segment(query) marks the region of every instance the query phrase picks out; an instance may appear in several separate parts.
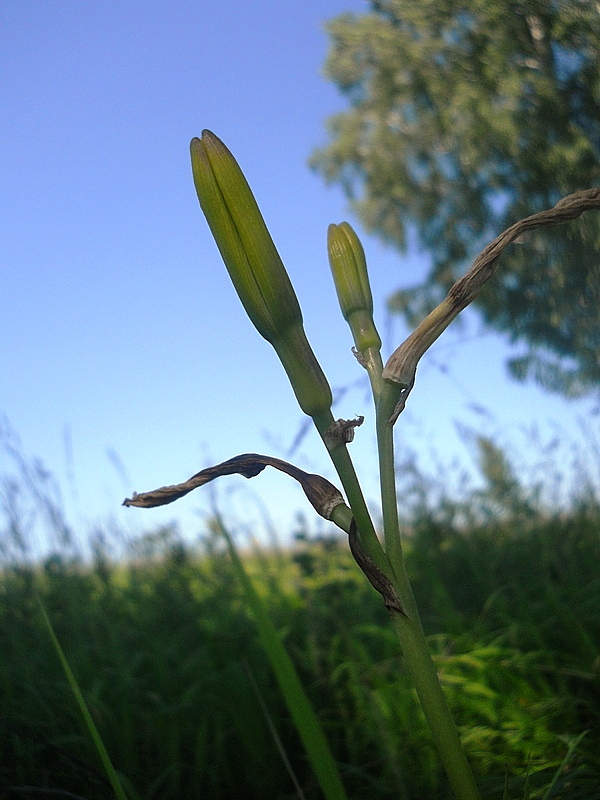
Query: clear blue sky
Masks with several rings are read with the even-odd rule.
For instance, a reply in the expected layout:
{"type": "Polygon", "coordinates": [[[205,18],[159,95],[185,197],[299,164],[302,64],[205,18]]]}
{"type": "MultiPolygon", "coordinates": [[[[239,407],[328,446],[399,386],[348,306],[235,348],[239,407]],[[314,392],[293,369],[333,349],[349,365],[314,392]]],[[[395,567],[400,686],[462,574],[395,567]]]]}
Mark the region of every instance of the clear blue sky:
{"type": "MultiPolygon", "coordinates": [[[[247,175],[301,300],[309,337],[334,388],[353,383],[362,375],[350,352],[351,339],[337,308],[325,250],[327,224],[347,219],[362,233],[338,188],[328,188],[306,165],[312,149],[326,141],[325,119],[346,103],[321,74],[328,44],[323,22],[345,11],[365,11],[367,3],[354,0],[187,2],[152,3],[114,0],[95,3],[0,2],[2,292],[0,296],[0,415],[20,438],[25,455],[40,458],[57,479],[70,520],[83,539],[97,522],[109,519],[130,534],[176,519],[191,537],[200,527],[197,510],[208,507],[199,491],[162,510],[121,509],[124,496],[182,480],[199,469],[247,450],[285,457],[303,421],[286,379],[269,346],[255,333],[239,305],[197,204],[189,166],[189,140],[209,127],[227,143],[247,175]]],[[[492,335],[470,337],[449,331],[420,367],[417,384],[399,426],[400,445],[418,449],[426,460],[435,452],[445,464],[470,458],[454,424],[459,421],[510,442],[518,466],[527,463],[529,442],[523,431],[537,425],[543,442],[558,429],[574,430],[589,404],[568,404],[505,378],[503,344],[492,335]]],[[[217,493],[223,508],[254,525],[261,498],[284,531],[298,508],[313,516],[300,491],[283,476],[265,474],[249,483],[240,478],[222,479],[217,493]]],[[[406,332],[385,316],[385,298],[394,288],[414,282],[420,260],[385,251],[375,240],[363,235],[387,356],[406,332]]],[[[372,430],[366,423],[353,446],[372,499],[376,499],[372,430]]],[[[316,436],[310,432],[292,458],[299,466],[334,477],[316,436]]],[[[347,392],[336,409],[338,416],[373,415],[365,391],[347,392]]],[[[11,458],[0,452],[1,473],[13,470],[11,458]]]]}

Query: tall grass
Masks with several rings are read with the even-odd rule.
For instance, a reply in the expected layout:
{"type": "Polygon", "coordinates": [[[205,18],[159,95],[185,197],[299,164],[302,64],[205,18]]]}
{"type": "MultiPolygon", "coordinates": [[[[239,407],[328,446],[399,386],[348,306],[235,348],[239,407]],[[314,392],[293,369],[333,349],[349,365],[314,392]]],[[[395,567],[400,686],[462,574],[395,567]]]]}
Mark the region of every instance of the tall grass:
{"type": "MultiPolygon", "coordinates": [[[[99,545],[91,562],[85,564],[67,549],[37,565],[5,557],[0,595],[0,785],[2,798],[33,798],[61,791],[87,798],[111,797],[110,787],[66,680],[34,597],[39,594],[104,743],[130,799],[299,797],[289,766],[306,800],[322,796],[262,647],[255,623],[215,521],[206,523],[201,548],[192,548],[168,529],[148,534],[148,549],[138,542],[137,555],[118,563],[99,545]]],[[[527,798],[600,798],[600,507],[591,495],[561,511],[538,507],[524,489],[511,496],[493,525],[485,515],[486,503],[501,501],[483,486],[477,497],[454,499],[439,493],[436,508],[413,503],[407,562],[436,664],[484,796],[512,800],[527,798]]],[[[343,539],[316,537],[301,530],[294,546],[282,550],[243,548],[243,563],[285,644],[321,723],[351,798],[443,798],[444,782],[410,681],[401,668],[395,636],[386,624],[386,611],[356,568],[343,539]]]]}

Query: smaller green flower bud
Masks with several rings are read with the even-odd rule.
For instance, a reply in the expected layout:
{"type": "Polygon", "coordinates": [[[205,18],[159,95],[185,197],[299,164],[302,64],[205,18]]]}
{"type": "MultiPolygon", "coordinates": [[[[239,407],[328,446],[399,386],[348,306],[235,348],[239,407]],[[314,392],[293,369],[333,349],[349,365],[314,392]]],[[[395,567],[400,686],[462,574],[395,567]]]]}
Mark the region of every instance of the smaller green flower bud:
{"type": "Polygon", "coordinates": [[[380,350],[381,341],[373,320],[373,303],[364,251],[361,242],[351,226],[345,221],[339,225],[331,224],[328,229],[328,249],[329,261],[341,310],[350,327],[357,350],[363,352],[373,348],[380,350]]]}

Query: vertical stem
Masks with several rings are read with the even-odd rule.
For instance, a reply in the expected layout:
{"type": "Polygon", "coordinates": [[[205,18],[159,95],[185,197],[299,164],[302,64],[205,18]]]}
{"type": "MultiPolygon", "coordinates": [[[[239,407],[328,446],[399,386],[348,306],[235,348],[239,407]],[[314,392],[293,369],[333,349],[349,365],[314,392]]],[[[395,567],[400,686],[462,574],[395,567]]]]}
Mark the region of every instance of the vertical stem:
{"type": "Polygon", "coordinates": [[[388,421],[389,417],[380,411],[380,407],[378,406],[376,425],[379,465],[381,499],[385,542],[385,550],[393,567],[403,563],[402,547],[400,538],[395,475],[393,429],[388,421]]]}
{"type": "Polygon", "coordinates": [[[410,591],[411,602],[407,603],[408,619],[397,613],[392,611],[392,623],[400,641],[406,664],[410,672],[426,718],[431,729],[435,744],[453,790],[458,800],[480,800],[480,796],[470,767],[460,741],[459,735],[441,687],[435,667],[429,651],[419,617],[414,615],[417,611],[410,591]]]}
{"type": "Polygon", "coordinates": [[[396,589],[401,599],[406,616],[391,610],[392,623],[400,642],[405,661],[414,683],[424,713],[432,732],[435,744],[455,795],[460,800],[479,800],[480,796],[443,691],[429,650],[408,576],[406,572],[401,543],[396,493],[393,436],[393,426],[389,421],[396,399],[383,388],[379,396],[377,404],[377,434],[379,458],[382,507],[384,524],[385,550],[393,571],[396,589]]]}
{"type": "Polygon", "coordinates": [[[345,444],[341,444],[332,447],[326,434],[334,420],[330,412],[326,414],[313,416],[313,420],[323,440],[344,489],[349,504],[355,519],[360,543],[365,552],[369,555],[382,571],[387,574],[390,569],[390,565],[375,530],[351,457],[345,444]]]}

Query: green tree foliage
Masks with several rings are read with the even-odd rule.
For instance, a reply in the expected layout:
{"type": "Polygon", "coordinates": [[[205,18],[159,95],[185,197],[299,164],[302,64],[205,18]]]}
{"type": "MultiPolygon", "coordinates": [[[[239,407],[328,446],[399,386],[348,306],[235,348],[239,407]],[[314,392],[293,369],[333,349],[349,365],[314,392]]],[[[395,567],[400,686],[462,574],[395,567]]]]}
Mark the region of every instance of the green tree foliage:
{"type": "MultiPolygon", "coordinates": [[[[390,298],[390,306],[414,324],[439,300],[484,244],[516,220],[547,208],[572,191],[597,185],[600,179],[600,14],[596,0],[371,0],[368,14],[344,14],[327,24],[332,43],[326,66],[327,75],[348,98],[351,108],[329,119],[330,143],[313,154],[312,164],[330,182],[340,182],[366,228],[404,251],[411,234],[430,256],[430,271],[422,283],[399,291],[390,298]]],[[[571,396],[599,390],[600,376],[600,216],[587,213],[580,222],[533,234],[510,248],[494,281],[475,302],[484,322],[520,346],[507,366],[517,379],[532,378],[551,390],[571,396]]]]}

